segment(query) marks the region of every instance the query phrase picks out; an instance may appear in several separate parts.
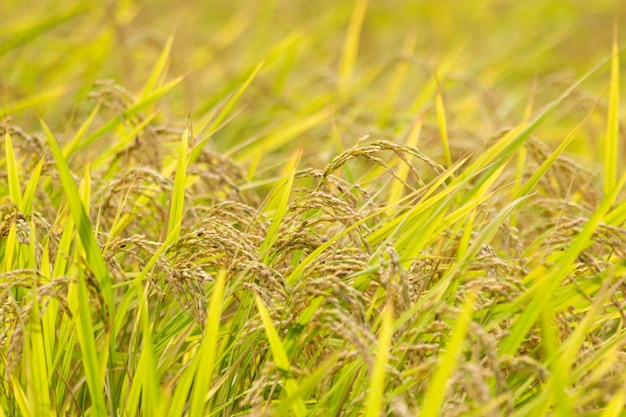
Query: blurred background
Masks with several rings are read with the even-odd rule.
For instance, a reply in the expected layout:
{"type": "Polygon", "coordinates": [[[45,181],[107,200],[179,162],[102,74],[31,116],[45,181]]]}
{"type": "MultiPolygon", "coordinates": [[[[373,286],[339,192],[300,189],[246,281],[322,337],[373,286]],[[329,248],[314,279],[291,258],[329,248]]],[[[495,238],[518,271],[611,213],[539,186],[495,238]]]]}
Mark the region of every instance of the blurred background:
{"type": "MultiPolygon", "coordinates": [[[[242,149],[279,129],[296,129],[278,148],[266,152],[280,152],[304,142],[307,157],[326,161],[341,148],[354,145],[363,135],[399,141],[421,113],[425,120],[419,147],[436,158],[441,152],[434,103],[439,79],[453,154],[458,156],[554,100],[588,70],[610,56],[616,21],[619,46],[625,46],[624,7],[613,0],[497,0],[345,1],[263,0],[96,1],[4,0],[0,3],[0,101],[11,123],[31,131],[40,131],[38,120],[41,116],[61,137],[77,130],[93,108],[99,80],[111,80],[128,99],[95,120],[100,123],[138,98],[170,36],[174,37],[166,75],[161,77],[162,84],[183,75],[183,80],[156,101],[157,122],[184,128],[189,113],[194,121],[210,116],[254,75],[226,119],[227,123],[212,135],[213,146],[244,162],[252,157],[242,149]],[[364,12],[359,37],[350,44],[350,21],[364,12]],[[350,55],[350,45],[359,53],[350,55]]],[[[567,151],[590,163],[599,160],[598,144],[605,134],[610,64],[604,63],[577,89],[535,133],[544,141],[558,144],[591,111],[591,117],[567,151]]]]}

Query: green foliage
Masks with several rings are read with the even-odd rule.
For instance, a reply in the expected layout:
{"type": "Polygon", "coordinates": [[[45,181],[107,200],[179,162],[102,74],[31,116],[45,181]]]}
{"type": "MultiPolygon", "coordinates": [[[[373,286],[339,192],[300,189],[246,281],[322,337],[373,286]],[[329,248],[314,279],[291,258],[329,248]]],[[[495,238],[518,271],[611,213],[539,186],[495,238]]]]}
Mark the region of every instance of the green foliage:
{"type": "Polygon", "coordinates": [[[608,0],[584,1],[349,1],[172,2],[123,1],[29,2],[6,0],[0,6],[4,22],[0,30],[0,95],[6,114],[0,128],[4,141],[0,163],[0,263],[0,416],[230,416],[234,415],[357,416],[623,415],[625,399],[626,209],[620,128],[623,118],[620,54],[624,41],[617,23],[626,17],[608,0]]]}

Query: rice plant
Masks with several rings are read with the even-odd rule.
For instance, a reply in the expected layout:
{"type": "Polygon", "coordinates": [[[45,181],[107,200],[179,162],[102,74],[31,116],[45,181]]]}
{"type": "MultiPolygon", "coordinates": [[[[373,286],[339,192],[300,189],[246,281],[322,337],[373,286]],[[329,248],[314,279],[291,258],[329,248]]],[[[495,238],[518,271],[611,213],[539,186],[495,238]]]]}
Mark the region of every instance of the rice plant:
{"type": "Polygon", "coordinates": [[[620,66],[624,12],[609,1],[582,2],[485,0],[481,2],[265,1],[108,1],[5,1],[0,7],[5,23],[0,29],[0,97],[3,105],[0,198],[0,416],[463,416],[622,415],[626,401],[626,209],[620,66]]]}

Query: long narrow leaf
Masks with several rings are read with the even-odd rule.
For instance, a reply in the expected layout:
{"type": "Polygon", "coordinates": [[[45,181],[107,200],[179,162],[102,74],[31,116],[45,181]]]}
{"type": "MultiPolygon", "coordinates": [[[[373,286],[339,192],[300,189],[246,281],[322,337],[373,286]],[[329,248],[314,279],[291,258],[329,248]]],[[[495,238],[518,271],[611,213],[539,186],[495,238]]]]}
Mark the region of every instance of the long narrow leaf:
{"type": "Polygon", "coordinates": [[[5,152],[7,163],[7,172],[10,198],[17,207],[21,209],[22,207],[22,198],[20,189],[19,178],[18,163],[16,159],[11,138],[7,128],[4,129],[6,130],[5,137],[5,152]]]}
{"type": "Polygon", "coordinates": [[[619,121],[620,105],[619,99],[620,93],[620,85],[619,74],[620,70],[619,59],[619,50],[617,40],[617,24],[615,27],[611,63],[611,72],[610,93],[608,111],[608,117],[606,138],[604,142],[604,194],[608,195],[616,184],[617,178],[617,167],[620,159],[619,150],[619,135],[620,119],[619,121]]]}
{"type": "Polygon", "coordinates": [[[393,312],[391,306],[387,304],[382,313],[382,319],[374,367],[370,380],[370,384],[367,394],[365,417],[376,417],[383,414],[383,402],[385,393],[387,365],[388,364],[393,332],[393,312]]]}
{"type": "MultiPolygon", "coordinates": [[[[277,367],[288,375],[291,374],[291,365],[285,349],[276,329],[273,324],[270,316],[260,297],[255,294],[255,302],[263,323],[273,356],[277,367]]],[[[301,417],[306,416],[306,407],[302,399],[294,398],[294,403],[292,408],[296,416],[301,417]]],[[[285,383],[287,395],[293,397],[295,393],[298,389],[298,385],[296,381],[293,377],[287,377],[285,383]]]]}
{"type": "Polygon", "coordinates": [[[274,188],[267,200],[267,207],[275,208],[275,210],[272,222],[267,232],[266,237],[260,249],[261,256],[266,263],[268,261],[271,248],[278,238],[279,229],[287,210],[297,167],[299,161],[302,153],[300,148],[297,153],[293,156],[288,164],[287,164],[283,173],[283,177],[274,188]]]}
{"type": "Polygon", "coordinates": [[[202,359],[196,367],[196,371],[193,389],[191,395],[191,400],[189,417],[200,417],[206,415],[205,406],[213,377],[217,357],[219,330],[226,279],[226,271],[221,269],[213,286],[209,306],[205,334],[202,342],[198,350],[197,357],[202,359]]]}
{"type": "Polygon", "coordinates": [[[428,383],[428,387],[424,396],[424,401],[422,410],[420,414],[421,417],[435,417],[439,415],[443,404],[448,387],[448,382],[455,369],[462,350],[462,345],[465,339],[470,322],[472,318],[473,310],[476,294],[471,291],[464,303],[451,335],[439,359],[437,368],[428,383]]]}
{"type": "Polygon", "coordinates": [[[108,271],[97,242],[94,233],[90,220],[81,201],[77,188],[69,168],[55,139],[45,122],[41,121],[41,124],[48,139],[48,143],[55,159],[60,175],[62,185],[75,223],[78,227],[78,231],[81,241],[86,253],[88,261],[101,287],[111,315],[113,315],[114,309],[112,286],[112,279],[108,271]]]}
{"type": "Polygon", "coordinates": [[[368,0],[356,0],[354,6],[350,22],[347,30],[339,66],[340,86],[342,94],[347,94],[350,89],[352,81],[354,69],[358,53],[361,29],[367,8],[368,0]]]}
{"type": "Polygon", "coordinates": [[[187,174],[188,153],[190,130],[190,125],[188,122],[188,126],[183,133],[179,150],[178,161],[172,199],[171,202],[167,230],[168,234],[173,233],[176,240],[180,235],[180,226],[182,222],[184,211],[185,193],[187,174]]]}
{"type": "Polygon", "coordinates": [[[448,137],[446,116],[439,77],[437,77],[436,111],[437,115],[437,120],[441,138],[444,155],[444,160],[447,167],[449,167],[452,165],[452,161],[451,157],[448,137]]]}

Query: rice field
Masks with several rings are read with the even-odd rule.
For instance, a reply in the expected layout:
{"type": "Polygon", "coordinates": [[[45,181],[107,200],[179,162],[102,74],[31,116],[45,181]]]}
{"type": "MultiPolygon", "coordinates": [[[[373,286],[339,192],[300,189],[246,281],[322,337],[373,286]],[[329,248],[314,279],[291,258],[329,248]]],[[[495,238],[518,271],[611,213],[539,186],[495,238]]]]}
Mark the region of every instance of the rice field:
{"type": "Polygon", "coordinates": [[[626,222],[623,84],[624,8],[612,1],[367,1],[113,1],[4,0],[0,5],[0,98],[2,105],[0,168],[0,417],[9,416],[575,416],[622,416],[626,405],[626,222]]]}

